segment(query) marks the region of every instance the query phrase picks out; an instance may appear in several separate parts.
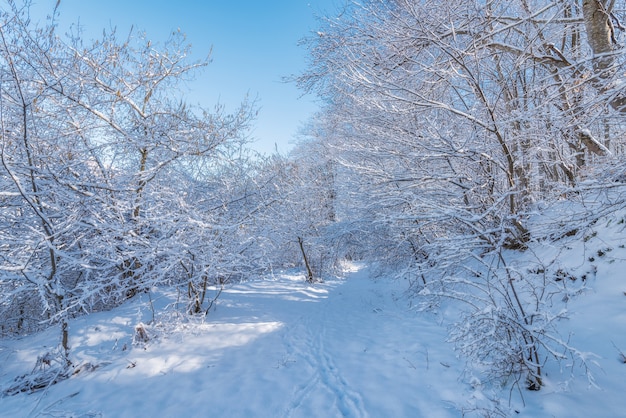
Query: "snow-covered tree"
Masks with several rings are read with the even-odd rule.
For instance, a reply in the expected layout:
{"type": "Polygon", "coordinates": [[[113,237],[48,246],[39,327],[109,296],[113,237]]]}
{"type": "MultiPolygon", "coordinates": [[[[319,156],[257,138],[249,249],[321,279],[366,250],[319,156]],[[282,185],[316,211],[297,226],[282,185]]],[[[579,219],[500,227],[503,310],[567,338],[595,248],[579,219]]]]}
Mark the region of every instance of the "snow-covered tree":
{"type": "Polygon", "coordinates": [[[234,113],[226,113],[221,105],[210,111],[187,106],[175,90],[179,83],[208,62],[190,62],[183,34],[175,32],[164,45],[154,45],[141,34],[120,41],[113,32],[87,46],[79,37],[61,38],[55,34],[53,21],[39,28],[27,18],[28,9],[10,1],[11,10],[3,12],[0,33],[0,123],[2,127],[0,189],[0,283],[3,293],[0,308],[4,332],[22,332],[38,328],[43,323],[60,323],[62,330],[61,347],[67,362],[69,353],[67,319],[76,313],[100,309],[154,285],[181,281],[190,270],[189,260],[199,260],[198,277],[205,277],[207,265],[219,271],[219,251],[230,251],[217,245],[216,224],[221,231],[235,228],[233,218],[221,218],[196,201],[199,196],[221,194],[209,180],[217,175],[217,168],[233,155],[230,149],[240,147],[253,116],[253,104],[246,101],[234,113]]]}
{"type": "MultiPolygon", "coordinates": [[[[338,16],[325,19],[320,29],[306,41],[311,55],[310,69],[298,79],[304,90],[317,92],[328,105],[324,123],[336,127],[332,140],[342,165],[354,171],[355,189],[359,190],[362,216],[389,250],[372,252],[385,261],[400,253],[406,267],[403,272],[424,294],[439,295],[468,302],[468,312],[499,312],[518,325],[499,334],[516,354],[492,365],[520,365],[509,370],[527,375],[529,388],[540,388],[542,356],[553,356],[555,352],[546,342],[550,333],[536,323],[540,316],[558,317],[545,306],[549,285],[508,267],[506,251],[526,249],[528,241],[545,237],[543,230],[529,225],[538,201],[562,199],[568,189],[577,186],[585,174],[612,161],[608,155],[623,152],[623,133],[618,70],[623,59],[616,46],[621,11],[616,2],[526,1],[458,2],[398,0],[387,2],[373,1],[349,2],[338,16]],[[474,272],[462,271],[479,263],[474,272]]],[[[493,346],[473,346],[473,354],[494,352],[493,346]]],[[[463,321],[459,329],[478,329],[463,321]]],[[[464,334],[469,340],[477,335],[464,334]]]]}
{"type": "Polygon", "coordinates": [[[304,269],[308,281],[318,280],[333,264],[336,256],[333,252],[332,243],[328,241],[328,227],[335,223],[337,214],[335,206],[336,192],[333,163],[326,150],[319,146],[319,142],[310,142],[302,140],[288,156],[274,155],[265,160],[258,169],[257,181],[262,190],[262,198],[254,234],[262,239],[267,254],[272,265],[278,267],[301,265],[304,269]]]}

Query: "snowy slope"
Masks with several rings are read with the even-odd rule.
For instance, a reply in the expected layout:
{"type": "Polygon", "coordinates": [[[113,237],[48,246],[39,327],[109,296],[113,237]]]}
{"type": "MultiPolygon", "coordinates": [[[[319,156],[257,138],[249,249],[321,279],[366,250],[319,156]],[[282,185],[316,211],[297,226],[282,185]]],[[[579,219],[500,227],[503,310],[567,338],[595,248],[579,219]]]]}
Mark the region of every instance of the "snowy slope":
{"type": "Polygon", "coordinates": [[[572,346],[579,350],[587,360],[592,377],[590,382],[586,375],[587,369],[570,362],[550,363],[546,369],[546,387],[536,393],[525,393],[526,407],[521,409],[520,417],[626,417],[626,334],[626,234],[625,213],[619,212],[600,220],[588,230],[582,231],[575,237],[535,248],[536,252],[545,254],[558,252],[557,262],[559,267],[568,272],[575,281],[565,280],[572,288],[581,286],[581,294],[571,299],[567,305],[568,319],[561,322],[560,334],[572,346]]]}

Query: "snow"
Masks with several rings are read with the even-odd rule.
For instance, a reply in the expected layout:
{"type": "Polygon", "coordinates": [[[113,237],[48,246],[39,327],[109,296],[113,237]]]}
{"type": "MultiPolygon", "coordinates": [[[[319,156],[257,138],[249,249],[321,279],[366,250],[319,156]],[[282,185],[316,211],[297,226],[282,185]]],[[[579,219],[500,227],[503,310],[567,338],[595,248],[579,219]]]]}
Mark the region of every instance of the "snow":
{"type": "MultiPolygon", "coordinates": [[[[369,280],[366,268],[323,283],[307,284],[301,276],[281,275],[272,279],[243,283],[224,290],[216,308],[205,321],[181,322],[145,327],[153,339],[144,344],[132,344],[134,325],[149,321],[151,312],[145,295],[112,312],[93,314],[72,322],[72,344],[74,362],[100,365],[95,371],[82,372],[42,392],[0,398],[2,416],[215,416],[242,417],[257,416],[278,417],[345,416],[416,416],[451,417],[459,415],[454,405],[464,388],[456,372],[459,362],[451,348],[445,344],[446,330],[430,318],[413,312],[403,294],[404,284],[388,280],[369,280]]],[[[8,386],[12,377],[30,371],[45,343],[54,345],[56,329],[41,334],[2,343],[2,382],[8,386]]],[[[171,302],[174,295],[156,292],[153,298],[157,304],[171,302]]]]}
{"type": "MultiPolygon", "coordinates": [[[[447,341],[447,327],[454,310],[442,307],[439,313],[418,312],[406,294],[407,283],[384,278],[371,279],[368,265],[349,265],[344,276],[309,285],[302,275],[287,272],[226,287],[207,318],[190,318],[176,309],[178,297],[175,289],[157,290],[139,296],[113,311],[97,313],[73,320],[70,329],[73,362],[84,366],[75,375],[44,390],[0,398],[0,417],[176,417],[181,416],[252,417],[442,417],[481,416],[491,411],[492,416],[551,417],[626,416],[625,365],[619,355],[626,350],[626,285],[623,274],[626,252],[622,226],[608,223],[596,227],[593,239],[569,239],[560,250],[551,244],[534,251],[560,252],[559,263],[581,274],[595,268],[596,274],[587,278],[584,291],[568,303],[568,320],[562,322],[564,339],[587,356],[595,380],[587,380],[585,369],[576,364],[553,361],[545,365],[545,387],[536,392],[510,385],[500,388],[484,383],[479,369],[465,364],[447,341]],[[135,328],[143,325],[150,340],[137,341],[135,328]]],[[[38,357],[58,343],[58,329],[16,339],[0,340],[0,388],[7,389],[15,377],[32,371],[38,357]]]]}

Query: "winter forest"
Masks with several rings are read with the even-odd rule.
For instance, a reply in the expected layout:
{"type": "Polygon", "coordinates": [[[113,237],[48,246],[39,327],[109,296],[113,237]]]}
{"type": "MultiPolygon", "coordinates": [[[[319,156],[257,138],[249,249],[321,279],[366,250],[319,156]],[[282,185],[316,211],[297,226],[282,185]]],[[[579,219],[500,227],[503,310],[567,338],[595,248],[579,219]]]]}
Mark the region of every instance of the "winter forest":
{"type": "MultiPolygon", "coordinates": [[[[610,251],[616,266],[626,255],[618,255],[626,218],[626,54],[626,1],[616,0],[519,0],[505,1],[369,0],[344,2],[335,14],[319,18],[319,27],[301,42],[308,53],[307,69],[289,80],[322,101],[323,109],[310,120],[290,154],[258,155],[247,145],[258,104],[244,97],[234,112],[216,103],[203,108],[186,104],[177,89],[210,63],[191,59],[183,28],[159,45],[138,31],[125,38],[110,30],[93,42],[76,33],[57,34],[53,9],[46,24],[30,22],[27,3],[7,0],[0,18],[0,347],[43,333],[49,336],[24,375],[10,375],[0,367],[0,411],[17,397],[32,397],[83,376],[85,366],[75,355],[76,320],[114,310],[141,298],[152,318],[133,324],[133,345],[147,344],[157,323],[209,324],[230,288],[286,271],[297,272],[303,285],[318,290],[349,265],[367,266],[371,281],[391,278],[406,309],[404,321],[422,314],[446,331],[440,344],[454,350],[462,364],[454,379],[480,373],[481,387],[489,386],[497,394],[470,411],[459,407],[451,416],[507,416],[522,413],[524,401],[551,386],[545,370],[570,369],[578,382],[595,388],[595,358],[572,341],[568,333],[569,306],[603,284],[598,263],[610,251]],[[598,244],[599,225],[615,226],[620,244],[598,244]],[[172,303],[159,305],[156,295],[166,291],[175,296],[172,303]],[[567,250],[583,248],[583,256],[572,265],[567,250]],[[454,312],[453,320],[442,320],[441,312],[454,312]]],[[[626,372],[624,318],[610,341],[608,367],[626,372]]],[[[617,285],[613,294],[626,309],[626,285],[617,285]]],[[[371,416],[348,409],[337,416],[371,416]]]]}

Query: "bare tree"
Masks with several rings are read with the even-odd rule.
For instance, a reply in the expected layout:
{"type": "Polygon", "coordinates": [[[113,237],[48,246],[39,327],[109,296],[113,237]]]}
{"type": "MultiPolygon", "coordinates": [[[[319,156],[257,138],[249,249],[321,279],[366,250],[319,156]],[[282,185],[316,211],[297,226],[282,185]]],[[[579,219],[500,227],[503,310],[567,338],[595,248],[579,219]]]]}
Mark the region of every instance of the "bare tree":
{"type": "Polygon", "coordinates": [[[183,34],[175,32],[170,40],[159,46],[138,35],[119,42],[114,32],[87,46],[79,37],[62,39],[55,34],[53,21],[38,27],[28,19],[28,7],[10,1],[11,10],[3,13],[0,31],[0,111],[1,136],[0,205],[1,209],[0,279],[3,295],[0,307],[4,332],[23,332],[37,329],[43,323],[61,324],[61,352],[66,366],[70,365],[68,319],[77,314],[102,309],[153,285],[180,282],[190,259],[198,260],[198,277],[203,277],[205,266],[219,264],[219,245],[205,246],[213,251],[198,251],[205,243],[196,238],[203,235],[209,243],[214,237],[209,233],[189,234],[193,229],[213,229],[213,222],[230,222],[221,228],[235,228],[235,217],[219,219],[190,197],[221,194],[205,180],[216,176],[217,166],[226,162],[246,139],[246,131],[254,115],[253,104],[245,100],[239,109],[229,115],[220,105],[210,110],[189,107],[175,91],[178,84],[208,62],[189,62],[183,34]]]}
{"type": "Polygon", "coordinates": [[[336,257],[332,252],[333,245],[327,240],[329,229],[337,220],[335,204],[336,192],[334,178],[334,170],[327,151],[319,143],[302,140],[288,157],[275,155],[265,161],[259,169],[258,179],[262,179],[264,196],[257,220],[257,232],[253,235],[260,236],[270,249],[268,256],[274,266],[300,265],[305,269],[307,281],[312,282],[320,279],[333,265],[336,257]]]}
{"type": "MultiPolygon", "coordinates": [[[[337,151],[338,163],[354,172],[353,183],[359,194],[360,213],[382,244],[369,252],[385,259],[404,260],[403,275],[413,281],[417,291],[467,302],[469,320],[486,309],[504,315],[503,344],[515,349],[491,364],[510,367],[509,372],[527,376],[529,389],[541,388],[543,358],[559,358],[546,336],[556,332],[553,322],[538,324],[532,306],[546,307],[549,283],[509,268],[506,251],[526,249],[529,241],[542,238],[544,233],[529,222],[538,201],[561,200],[569,188],[578,186],[583,174],[612,161],[609,155],[621,152],[624,127],[621,116],[618,70],[621,60],[617,47],[619,16],[614,2],[526,1],[455,2],[398,0],[390,2],[349,2],[338,16],[325,19],[318,31],[305,42],[311,53],[310,69],[297,80],[305,90],[317,92],[328,104],[322,123],[336,127],[330,142],[337,151]],[[594,54],[585,46],[588,39],[594,54]]],[[[497,353],[497,348],[473,346],[473,353],[497,353]]]]}

